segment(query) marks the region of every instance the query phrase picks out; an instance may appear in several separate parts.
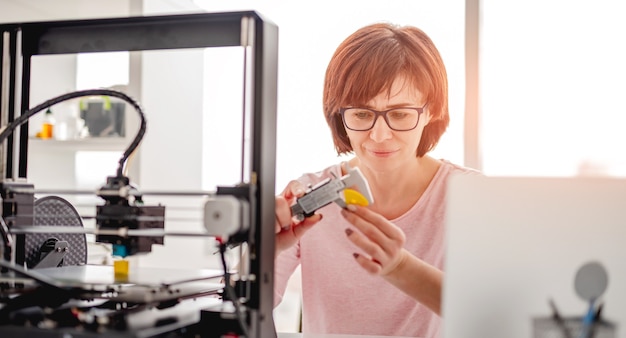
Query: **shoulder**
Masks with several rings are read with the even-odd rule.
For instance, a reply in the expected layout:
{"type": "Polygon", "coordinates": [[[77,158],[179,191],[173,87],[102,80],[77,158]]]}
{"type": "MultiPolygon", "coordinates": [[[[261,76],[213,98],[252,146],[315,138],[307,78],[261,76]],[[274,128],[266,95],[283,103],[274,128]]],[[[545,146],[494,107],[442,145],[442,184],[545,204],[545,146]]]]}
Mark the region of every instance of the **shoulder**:
{"type": "Polygon", "coordinates": [[[440,172],[446,176],[461,174],[474,175],[482,175],[482,173],[475,169],[457,164],[444,159],[440,159],[441,165],[440,172]]]}
{"type": "Polygon", "coordinates": [[[448,182],[451,176],[462,175],[483,175],[480,171],[454,163],[444,159],[439,159],[441,164],[437,172],[431,182],[430,187],[430,191],[439,191],[442,195],[446,188],[448,182]]]}

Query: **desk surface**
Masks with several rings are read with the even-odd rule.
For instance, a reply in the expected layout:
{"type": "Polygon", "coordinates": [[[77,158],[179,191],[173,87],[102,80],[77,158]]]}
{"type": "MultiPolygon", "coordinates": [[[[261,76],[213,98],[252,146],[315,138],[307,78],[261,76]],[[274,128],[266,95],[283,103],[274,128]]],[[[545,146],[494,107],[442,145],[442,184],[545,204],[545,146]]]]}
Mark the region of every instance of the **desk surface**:
{"type": "MultiPolygon", "coordinates": [[[[349,335],[327,334],[314,334],[292,333],[278,333],[278,338],[384,338],[388,336],[382,336],[360,335],[349,335]]],[[[397,338],[410,338],[408,337],[394,337],[397,338]]]]}

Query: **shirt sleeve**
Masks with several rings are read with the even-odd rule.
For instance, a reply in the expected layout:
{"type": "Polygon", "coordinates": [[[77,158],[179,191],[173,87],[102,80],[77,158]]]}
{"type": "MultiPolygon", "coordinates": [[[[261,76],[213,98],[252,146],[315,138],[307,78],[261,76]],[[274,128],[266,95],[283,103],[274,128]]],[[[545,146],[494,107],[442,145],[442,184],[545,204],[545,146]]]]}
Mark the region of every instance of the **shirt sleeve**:
{"type": "Polygon", "coordinates": [[[274,275],[274,307],[278,306],[282,301],[289,279],[300,263],[300,257],[299,242],[297,244],[279,254],[275,260],[274,275]]]}
{"type": "MultiPolygon", "coordinates": [[[[300,264],[300,241],[297,244],[284,251],[275,259],[274,278],[274,307],[278,306],[282,301],[289,279],[300,264]]],[[[331,176],[331,172],[335,173],[335,176],[342,174],[339,164],[325,169],[326,170],[314,173],[308,173],[301,176],[298,180],[305,186],[314,185],[326,178],[331,176]]]]}

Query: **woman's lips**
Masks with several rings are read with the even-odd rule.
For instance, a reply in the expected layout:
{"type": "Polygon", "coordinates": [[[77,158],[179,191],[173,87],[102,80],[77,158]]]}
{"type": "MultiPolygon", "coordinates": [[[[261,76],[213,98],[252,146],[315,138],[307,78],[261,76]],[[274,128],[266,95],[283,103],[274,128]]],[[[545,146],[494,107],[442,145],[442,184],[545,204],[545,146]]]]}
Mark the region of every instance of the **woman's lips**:
{"type": "Polygon", "coordinates": [[[396,152],[393,150],[368,150],[369,152],[375,156],[380,157],[388,157],[394,154],[396,152]]]}

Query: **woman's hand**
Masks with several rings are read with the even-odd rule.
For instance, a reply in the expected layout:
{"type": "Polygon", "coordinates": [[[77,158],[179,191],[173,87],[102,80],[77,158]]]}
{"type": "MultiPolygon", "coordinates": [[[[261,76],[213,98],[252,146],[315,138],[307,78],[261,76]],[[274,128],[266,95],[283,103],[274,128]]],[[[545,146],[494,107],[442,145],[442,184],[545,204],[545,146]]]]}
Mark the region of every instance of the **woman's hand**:
{"type": "Polygon", "coordinates": [[[308,230],[322,218],[321,214],[317,214],[306,218],[300,222],[295,221],[291,212],[291,206],[297,198],[303,196],[305,192],[304,186],[299,181],[291,181],[283,191],[281,195],[277,196],[275,201],[276,215],[275,229],[276,237],[276,255],[294,245],[304,234],[308,230]]]}
{"type": "Polygon", "coordinates": [[[363,207],[348,205],[347,209],[342,210],[343,216],[354,226],[354,230],[350,228],[346,229],[348,239],[361,251],[354,254],[355,259],[364,269],[372,274],[379,275],[398,288],[439,315],[441,314],[441,293],[443,277],[443,272],[437,268],[421,260],[404,249],[405,237],[403,231],[382,216],[363,207]]]}
{"type": "Polygon", "coordinates": [[[384,276],[389,274],[401,265],[407,258],[408,252],[403,249],[405,242],[405,236],[402,230],[386,219],[381,215],[362,207],[352,205],[348,205],[347,209],[342,210],[343,217],[353,225],[356,230],[349,228],[345,230],[349,240],[359,248],[361,252],[354,254],[355,259],[365,270],[371,273],[384,276]]]}

